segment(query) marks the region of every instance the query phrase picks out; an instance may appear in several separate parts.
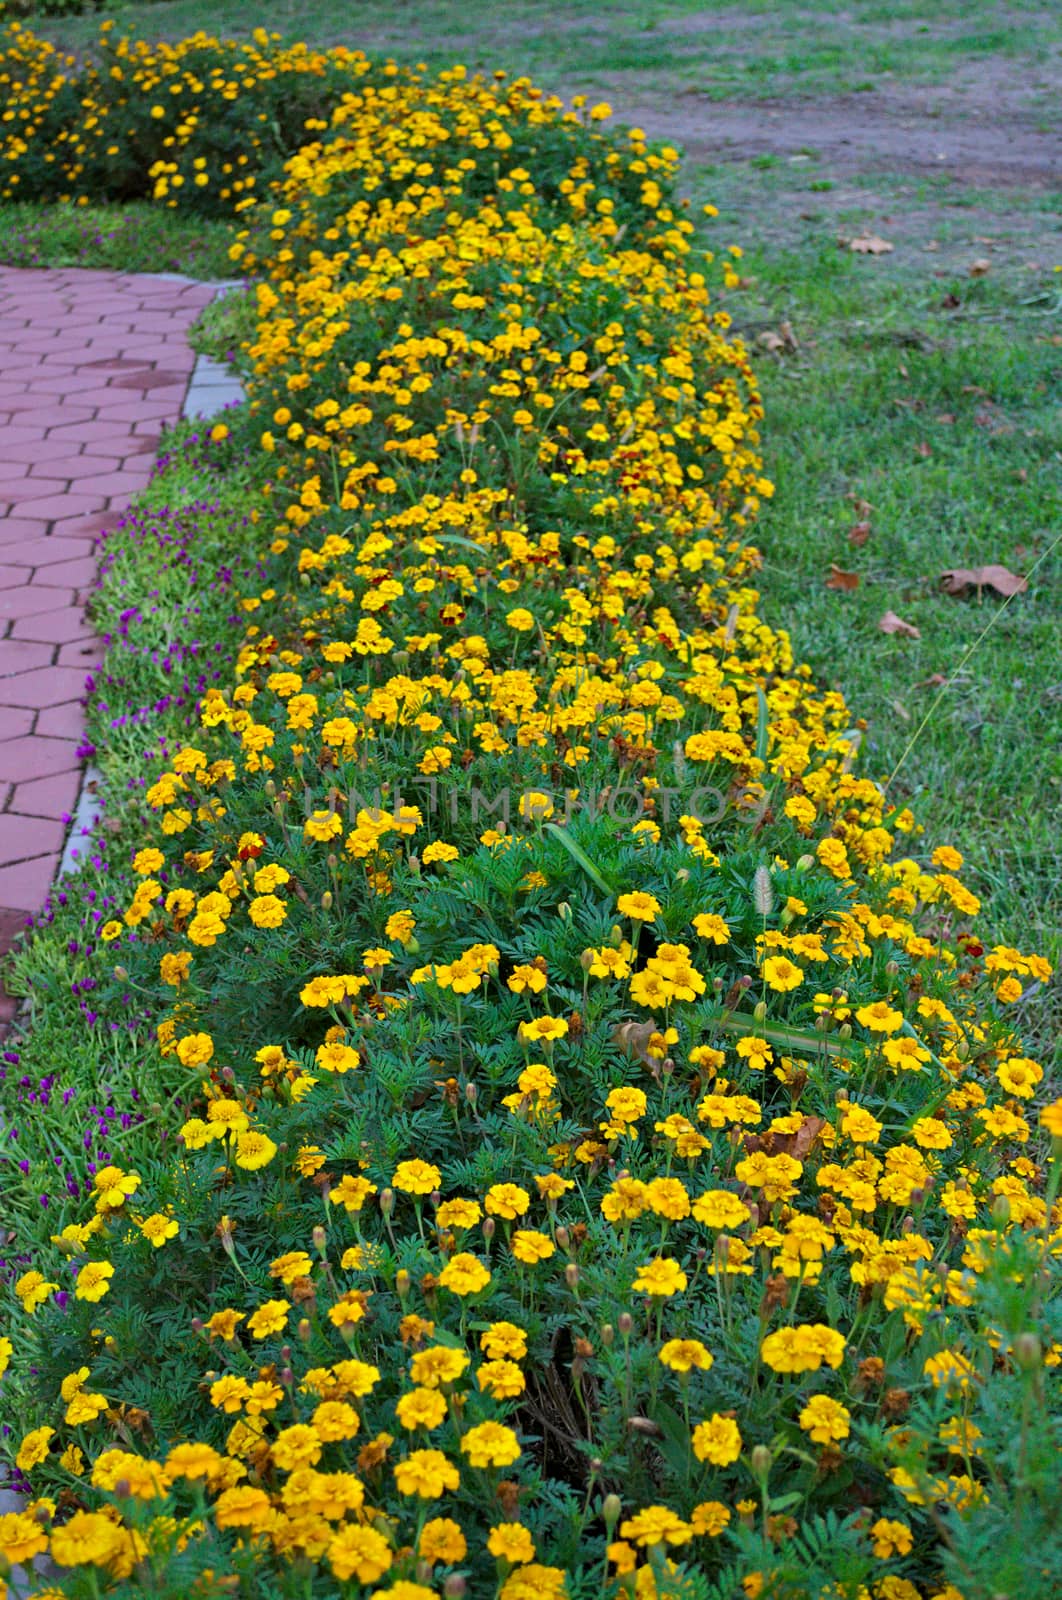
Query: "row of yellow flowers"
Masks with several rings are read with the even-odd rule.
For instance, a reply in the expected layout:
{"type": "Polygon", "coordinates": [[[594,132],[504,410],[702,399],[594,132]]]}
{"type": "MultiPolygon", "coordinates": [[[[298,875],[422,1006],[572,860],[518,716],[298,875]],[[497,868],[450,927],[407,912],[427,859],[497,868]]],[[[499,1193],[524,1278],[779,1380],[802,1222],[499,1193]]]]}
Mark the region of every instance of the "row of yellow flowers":
{"type": "MultiPolygon", "coordinates": [[[[258,281],[250,409],[235,431],[255,449],[267,583],[243,601],[247,624],[234,682],[203,697],[201,736],[152,771],[125,914],[107,924],[117,995],[133,987],[157,1025],[160,1124],[180,1146],[97,1170],[91,1205],[54,1235],[55,1265],[22,1273],[7,1355],[34,1372],[41,1414],[14,1453],[37,1499],[0,1523],[0,1546],[13,1562],[46,1550],[68,1575],[61,1592],[522,1597],[688,1593],[961,1600],[948,1523],[981,1515],[995,1494],[983,1406],[1004,1390],[1032,1406],[1062,1355],[1044,1285],[1059,1250],[1058,1171],[1035,1127],[1062,1138],[1062,1105],[1039,1108],[1043,1076],[1008,1020],[1013,1003],[1051,974],[1040,956],[978,941],[957,851],[923,844],[915,816],[854,766],[859,736],[841,696],[821,689],[759,612],[748,526],[765,497],[755,377],[708,285],[733,286],[734,268],[705,256],[673,191],[676,152],[598,132],[605,108],[567,112],[523,82],[382,69],[338,52],[351,81],[232,247],[234,264],[258,281]],[[1020,1274],[1030,1292],[1005,1302],[996,1288],[1020,1274]]],[[[180,48],[127,58],[194,95],[180,48]]],[[[180,133],[155,192],[166,203],[181,172],[180,133]]],[[[232,97],[252,111],[259,88],[253,72],[232,97]]]]}

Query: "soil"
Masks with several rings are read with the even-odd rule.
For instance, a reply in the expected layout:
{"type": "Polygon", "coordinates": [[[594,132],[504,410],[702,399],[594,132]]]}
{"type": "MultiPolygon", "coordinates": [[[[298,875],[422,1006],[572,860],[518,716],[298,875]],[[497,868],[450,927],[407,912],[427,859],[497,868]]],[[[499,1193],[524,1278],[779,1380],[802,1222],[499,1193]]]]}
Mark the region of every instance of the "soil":
{"type": "MultiPolygon", "coordinates": [[[[941,110],[939,91],[883,90],[807,101],[719,101],[691,88],[668,96],[640,93],[632,100],[622,78],[610,84],[595,78],[594,93],[612,94],[617,116],[626,123],[644,127],[651,136],[679,144],[692,164],[773,154],[785,157],[812,151],[832,175],[843,178],[871,172],[918,176],[945,174],[956,183],[975,188],[1062,189],[1062,120],[1056,116],[1052,128],[1038,114],[1007,105],[1005,100],[963,94],[960,110],[941,110]]],[[[1062,77],[1060,73],[1058,103],[1062,105],[1062,77]]]]}

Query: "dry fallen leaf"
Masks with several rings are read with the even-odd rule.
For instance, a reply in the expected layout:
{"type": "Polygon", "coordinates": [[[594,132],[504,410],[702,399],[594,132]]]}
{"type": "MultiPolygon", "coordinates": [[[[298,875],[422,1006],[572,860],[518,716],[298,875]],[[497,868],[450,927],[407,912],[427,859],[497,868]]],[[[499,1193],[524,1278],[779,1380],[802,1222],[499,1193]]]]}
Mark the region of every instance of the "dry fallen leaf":
{"type": "Polygon", "coordinates": [[[852,252],[874,255],[879,255],[892,252],[894,248],[892,243],[876,235],[870,234],[857,237],[850,240],[848,247],[852,252]]]}
{"type": "Polygon", "coordinates": [[[923,441],[916,446],[916,453],[923,458],[927,458],[931,456],[932,452],[931,448],[927,442],[923,441]]]}
{"type": "Polygon", "coordinates": [[[949,681],[944,673],[935,672],[926,679],[914,685],[914,689],[934,688],[941,687],[949,681]]]}
{"type": "Polygon", "coordinates": [[[973,569],[951,569],[941,574],[940,582],[945,592],[954,595],[963,595],[968,589],[990,587],[1005,598],[1027,591],[1028,585],[1026,578],[1011,572],[1003,565],[988,565],[973,569]]]}
{"type": "Polygon", "coordinates": [[[961,300],[952,291],[944,296],[941,302],[942,309],[949,310],[958,309],[961,305],[961,300]]]}
{"type": "Polygon", "coordinates": [[[830,572],[825,581],[826,587],[831,589],[850,592],[858,588],[860,581],[859,574],[845,571],[835,563],[831,563],[830,572]]]}
{"type": "Polygon", "coordinates": [[[881,631],[887,634],[898,634],[915,639],[920,639],[920,630],[915,626],[903,620],[894,611],[888,610],[880,620],[878,626],[881,631]]]}
{"type": "Polygon", "coordinates": [[[874,509],[871,503],[862,498],[854,492],[850,492],[847,497],[852,503],[856,515],[861,519],[869,519],[874,509]]]}
{"type": "Polygon", "coordinates": [[[871,532],[871,523],[867,521],[860,521],[850,527],[848,534],[849,543],[854,547],[859,548],[866,544],[871,532]]]}
{"type": "Polygon", "coordinates": [[[978,258],[971,265],[969,269],[969,277],[976,278],[986,275],[990,271],[991,263],[989,259],[985,258],[978,258]]]}

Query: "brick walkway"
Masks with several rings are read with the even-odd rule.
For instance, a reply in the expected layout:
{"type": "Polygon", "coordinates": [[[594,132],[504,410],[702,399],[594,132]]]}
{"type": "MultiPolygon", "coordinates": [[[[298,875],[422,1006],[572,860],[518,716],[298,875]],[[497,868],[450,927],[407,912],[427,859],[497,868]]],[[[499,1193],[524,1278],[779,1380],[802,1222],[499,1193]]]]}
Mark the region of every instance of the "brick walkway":
{"type": "MultiPolygon", "coordinates": [[[[95,576],[95,542],[149,478],[162,425],[180,417],[195,361],[185,339],[190,324],[215,293],[215,287],[156,277],[77,269],[47,271],[0,268],[0,955],[42,904],[56,872],[79,789],[85,675],[100,659],[83,607],[95,576]]],[[[13,1005],[0,988],[0,1026],[10,1018],[13,1005]]]]}

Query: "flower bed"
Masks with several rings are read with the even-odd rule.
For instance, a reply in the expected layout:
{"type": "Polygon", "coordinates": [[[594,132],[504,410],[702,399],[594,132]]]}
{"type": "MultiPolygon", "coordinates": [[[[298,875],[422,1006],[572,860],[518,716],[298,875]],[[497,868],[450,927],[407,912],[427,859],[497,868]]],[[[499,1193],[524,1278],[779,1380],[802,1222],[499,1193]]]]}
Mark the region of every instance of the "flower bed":
{"type": "MultiPolygon", "coordinates": [[[[1062,1346],[1049,1275],[1055,1256],[1062,1105],[1035,1110],[1044,1074],[1022,1051],[1007,1006],[1050,971],[1037,955],[981,946],[957,851],[922,843],[916,818],[855,768],[859,736],[841,696],[820,688],[760,615],[748,526],[764,496],[755,377],[708,285],[734,274],[703,255],[674,192],[676,153],[603,133],[521,82],[407,74],[339,51],[316,67],[335,96],[232,248],[238,268],[258,280],[248,406],[222,448],[253,450],[247,488],[263,578],[247,593],[232,676],[201,688],[201,728],[152,757],[118,910],[101,924],[92,1009],[129,1018],[151,1105],[72,1186],[33,1265],[11,1277],[10,1358],[31,1416],[12,1453],[36,1500],[0,1527],[11,1560],[48,1549],[70,1593],[492,1595],[975,1596],[969,1547],[1002,1538],[1018,1492],[1032,1527],[1058,1430],[1043,1404],[1062,1346]]],[[[184,46],[140,61],[140,84],[171,68],[186,126],[192,68],[184,46]]],[[[201,157],[177,135],[155,195],[168,204],[201,157]]],[[[249,126],[263,91],[255,73],[233,98],[249,126]]]]}

